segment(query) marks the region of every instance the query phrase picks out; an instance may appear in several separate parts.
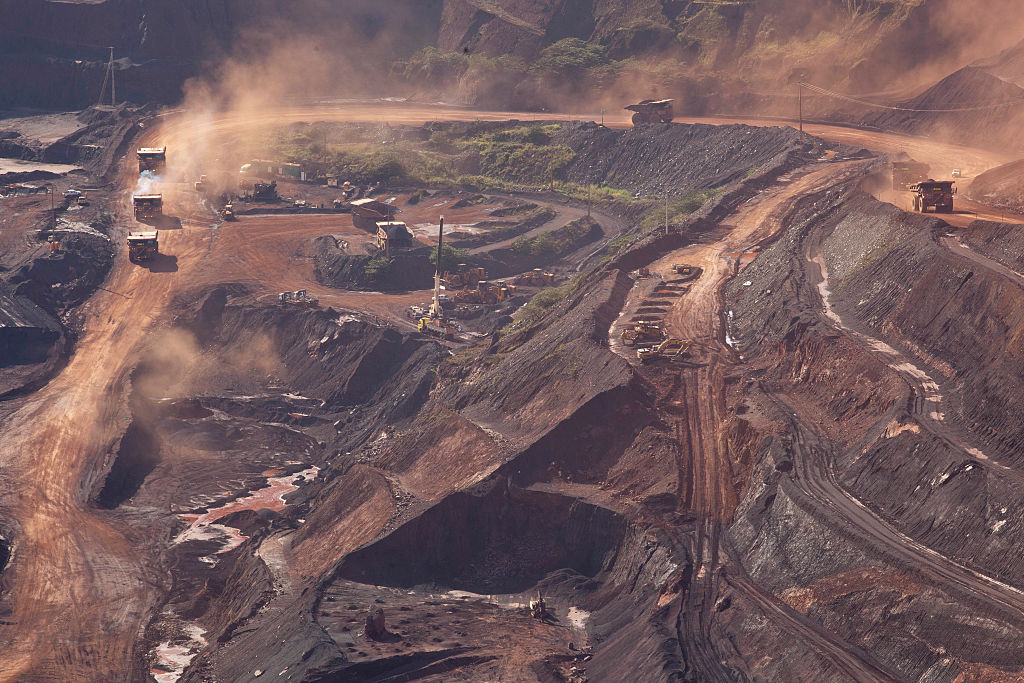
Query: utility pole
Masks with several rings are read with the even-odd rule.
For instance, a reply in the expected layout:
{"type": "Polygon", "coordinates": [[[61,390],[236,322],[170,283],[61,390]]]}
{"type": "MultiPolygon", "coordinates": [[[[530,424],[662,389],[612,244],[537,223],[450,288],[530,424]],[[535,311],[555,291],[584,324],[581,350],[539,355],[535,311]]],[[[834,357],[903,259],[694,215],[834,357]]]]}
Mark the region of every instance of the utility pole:
{"type": "Polygon", "coordinates": [[[666,187],[665,196],[665,234],[667,237],[669,230],[669,193],[666,187]]]}
{"type": "Polygon", "coordinates": [[[802,145],[804,142],[803,119],[802,100],[802,93],[803,81],[801,80],[798,84],[799,122],[799,127],[801,142],[802,145]]]}
{"type": "Polygon", "coordinates": [[[603,107],[600,111],[601,117],[601,126],[604,127],[604,118],[606,110],[603,107]]]}

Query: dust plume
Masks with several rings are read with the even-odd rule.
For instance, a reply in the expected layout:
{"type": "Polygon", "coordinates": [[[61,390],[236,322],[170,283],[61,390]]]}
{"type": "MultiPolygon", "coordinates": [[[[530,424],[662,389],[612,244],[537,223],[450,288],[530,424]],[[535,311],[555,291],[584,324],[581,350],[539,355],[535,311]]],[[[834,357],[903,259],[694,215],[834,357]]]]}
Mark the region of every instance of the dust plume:
{"type": "Polygon", "coordinates": [[[235,339],[231,343],[203,349],[193,332],[179,328],[173,328],[158,334],[143,354],[143,358],[133,376],[133,385],[140,395],[150,400],[187,397],[204,392],[207,388],[228,385],[238,387],[257,388],[265,385],[269,378],[279,376],[284,368],[272,338],[263,332],[256,332],[242,339],[235,339]]]}
{"type": "Polygon", "coordinates": [[[299,106],[316,107],[338,101],[384,96],[387,89],[386,76],[393,60],[415,48],[401,39],[424,29],[409,24],[415,21],[416,9],[393,12],[367,0],[346,3],[344,8],[324,0],[305,1],[301,16],[262,21],[258,26],[249,26],[236,37],[229,55],[185,83],[181,114],[189,131],[189,146],[168,151],[169,175],[191,182],[205,173],[215,192],[235,191],[239,166],[259,156],[279,122],[274,112],[299,106]],[[219,132],[217,123],[226,117],[242,123],[227,134],[219,132]]]}

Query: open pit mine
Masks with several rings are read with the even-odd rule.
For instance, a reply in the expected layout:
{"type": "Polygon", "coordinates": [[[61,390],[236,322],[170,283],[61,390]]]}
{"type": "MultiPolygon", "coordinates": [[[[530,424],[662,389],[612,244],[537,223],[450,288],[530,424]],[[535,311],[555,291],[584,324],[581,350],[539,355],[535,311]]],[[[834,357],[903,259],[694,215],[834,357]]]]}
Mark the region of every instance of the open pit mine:
{"type": "Polygon", "coordinates": [[[394,681],[691,682],[770,681],[976,683],[1024,681],[1024,145],[1017,134],[1024,113],[1022,21],[998,3],[891,0],[780,8],[761,3],[482,1],[279,3],[0,0],[0,548],[0,681],[173,683],[394,681]]]}

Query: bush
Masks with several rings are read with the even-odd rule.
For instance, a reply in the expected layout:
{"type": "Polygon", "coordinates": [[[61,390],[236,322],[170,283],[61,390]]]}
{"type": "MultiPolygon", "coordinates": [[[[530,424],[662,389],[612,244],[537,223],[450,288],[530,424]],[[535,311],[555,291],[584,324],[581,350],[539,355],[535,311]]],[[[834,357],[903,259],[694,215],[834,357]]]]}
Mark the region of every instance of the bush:
{"type": "MultiPolygon", "coordinates": [[[[473,263],[468,250],[456,248],[446,243],[442,243],[442,266],[444,270],[452,270],[456,264],[466,264],[472,267],[473,263]]],[[[429,259],[430,263],[436,267],[437,261],[437,250],[436,245],[431,248],[429,259]]]]}
{"type": "Polygon", "coordinates": [[[364,268],[364,275],[369,281],[378,282],[386,278],[389,274],[394,263],[394,259],[388,258],[384,256],[376,256],[368,261],[364,268]]]}

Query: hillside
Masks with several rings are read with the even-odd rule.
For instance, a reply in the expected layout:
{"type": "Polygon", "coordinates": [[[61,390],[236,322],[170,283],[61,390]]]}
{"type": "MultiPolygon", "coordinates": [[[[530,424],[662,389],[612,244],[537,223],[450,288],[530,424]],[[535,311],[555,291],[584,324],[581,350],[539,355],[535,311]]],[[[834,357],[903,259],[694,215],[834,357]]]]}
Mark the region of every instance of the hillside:
{"type": "MultiPolygon", "coordinates": [[[[624,100],[658,94],[676,97],[688,113],[764,105],[761,95],[774,91],[776,110],[790,105],[777,97],[797,68],[816,83],[860,93],[918,84],[1014,44],[1020,35],[1001,9],[1008,1],[987,4],[985,12],[975,12],[949,0],[841,0],[715,4],[669,0],[579,2],[568,0],[401,0],[383,5],[364,0],[329,3],[301,0],[284,5],[270,0],[186,0],[176,4],[147,0],[102,0],[86,3],[45,0],[0,0],[4,23],[0,45],[0,106],[79,108],[98,99],[110,45],[116,50],[119,96],[134,101],[177,102],[188,79],[200,73],[225,73],[233,63],[283,71],[271,88],[287,95],[375,96],[401,94],[479,105],[523,109],[617,106],[624,100]]],[[[242,88],[255,81],[250,74],[233,80],[242,88]]]]}

